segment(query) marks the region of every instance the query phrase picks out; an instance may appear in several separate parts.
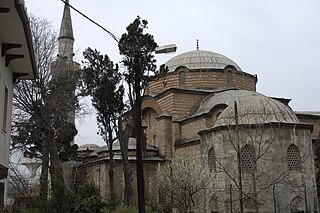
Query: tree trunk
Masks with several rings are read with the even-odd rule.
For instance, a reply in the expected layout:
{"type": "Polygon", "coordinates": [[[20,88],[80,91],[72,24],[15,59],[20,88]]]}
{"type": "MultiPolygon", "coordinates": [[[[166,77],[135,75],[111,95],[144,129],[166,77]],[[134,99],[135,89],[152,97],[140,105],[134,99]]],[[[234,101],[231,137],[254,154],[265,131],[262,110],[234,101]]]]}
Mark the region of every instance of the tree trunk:
{"type": "Polygon", "coordinates": [[[44,139],[43,141],[43,145],[41,161],[42,170],[41,168],[40,182],[40,200],[45,201],[43,200],[47,200],[48,196],[48,181],[49,157],[49,153],[48,140],[44,139]]]}
{"type": "Polygon", "coordinates": [[[50,132],[49,140],[50,146],[49,144],[50,150],[50,157],[51,161],[50,170],[51,178],[52,192],[54,204],[57,213],[64,212],[63,209],[65,201],[65,191],[63,171],[61,163],[60,163],[58,154],[57,145],[52,132],[50,132]]]}
{"type": "Polygon", "coordinates": [[[128,159],[128,147],[129,137],[131,132],[133,128],[131,124],[127,124],[125,131],[123,131],[122,123],[122,119],[120,116],[118,123],[119,129],[118,136],[120,144],[122,160],[124,177],[125,188],[124,191],[124,205],[126,206],[130,206],[132,199],[132,193],[133,195],[131,180],[132,180],[131,175],[131,170],[128,159]]]}
{"type": "MultiPolygon", "coordinates": [[[[110,195],[110,208],[111,210],[115,210],[116,204],[116,197],[114,185],[114,170],[115,164],[114,166],[113,149],[113,143],[112,130],[110,126],[109,125],[107,132],[108,130],[108,134],[109,152],[110,159],[109,164],[109,175],[110,195]]],[[[110,122],[109,123],[110,125],[110,122]]]]}

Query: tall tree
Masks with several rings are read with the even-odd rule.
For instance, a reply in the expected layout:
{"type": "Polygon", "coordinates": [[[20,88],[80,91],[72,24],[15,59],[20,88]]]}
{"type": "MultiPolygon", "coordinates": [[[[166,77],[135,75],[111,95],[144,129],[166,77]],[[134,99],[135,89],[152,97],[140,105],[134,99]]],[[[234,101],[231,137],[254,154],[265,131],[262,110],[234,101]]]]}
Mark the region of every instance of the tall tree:
{"type": "Polygon", "coordinates": [[[126,67],[125,78],[128,83],[130,104],[135,114],[134,118],[136,143],[136,152],[137,174],[138,202],[139,212],[144,212],[144,184],[143,171],[142,148],[142,139],[141,116],[141,90],[146,85],[150,72],[155,72],[156,68],[153,52],[157,46],[152,35],[144,32],[147,27],[148,22],[145,20],[140,20],[139,16],[126,28],[127,32],[122,35],[118,45],[119,47],[120,54],[123,55],[122,64],[126,67]]]}
{"type": "Polygon", "coordinates": [[[113,145],[117,131],[117,119],[123,111],[125,106],[123,101],[124,89],[123,85],[121,85],[121,75],[118,69],[118,64],[114,65],[107,55],[103,56],[96,50],[92,50],[91,48],[87,48],[83,54],[86,61],[84,69],[84,81],[86,92],[92,96],[92,103],[98,112],[97,115],[97,119],[101,135],[106,143],[108,144],[110,161],[109,162],[109,174],[110,196],[110,203],[113,210],[116,202],[114,182],[114,168],[113,145]]]}
{"type": "Polygon", "coordinates": [[[56,194],[56,198],[63,198],[61,191],[65,187],[57,185],[63,184],[62,177],[59,178],[56,176],[62,174],[60,162],[70,159],[75,156],[77,145],[73,145],[73,139],[76,134],[74,123],[70,121],[70,109],[74,109],[75,100],[67,101],[70,97],[70,93],[74,94],[78,76],[78,72],[71,72],[71,67],[66,65],[66,62],[58,59],[54,65],[54,76],[51,68],[52,62],[56,53],[57,41],[56,33],[52,28],[48,21],[31,15],[30,20],[35,52],[36,62],[39,73],[39,78],[35,81],[23,81],[16,83],[14,90],[14,98],[13,102],[14,112],[13,122],[14,120],[13,143],[13,148],[20,147],[28,157],[37,157],[41,159],[42,163],[42,167],[40,181],[40,195],[43,200],[47,199],[48,195],[48,182],[49,162],[51,161],[52,186],[53,190],[60,188],[56,194]]]}
{"type": "Polygon", "coordinates": [[[119,47],[120,54],[123,55],[122,62],[126,69],[124,73],[125,79],[128,84],[128,96],[130,101],[130,105],[133,109],[135,105],[135,99],[136,95],[134,91],[135,85],[136,87],[135,77],[138,77],[140,79],[139,86],[143,89],[147,82],[150,75],[156,72],[156,61],[153,54],[157,44],[154,40],[153,35],[148,33],[144,33],[144,30],[147,29],[148,22],[145,20],[141,20],[139,16],[126,28],[127,32],[122,35],[118,45],[119,47]]]}

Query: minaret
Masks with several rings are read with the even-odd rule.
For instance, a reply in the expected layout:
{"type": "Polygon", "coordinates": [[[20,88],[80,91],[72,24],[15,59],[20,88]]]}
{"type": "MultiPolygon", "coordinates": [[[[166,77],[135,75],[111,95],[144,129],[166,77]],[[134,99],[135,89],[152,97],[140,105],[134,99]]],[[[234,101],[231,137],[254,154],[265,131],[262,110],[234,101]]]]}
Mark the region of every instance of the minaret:
{"type": "Polygon", "coordinates": [[[69,0],[65,0],[66,3],[65,3],[63,15],[61,24],[59,38],[58,37],[59,44],[58,57],[66,59],[72,61],[73,59],[73,54],[74,56],[73,49],[74,41],[72,25],[71,15],[70,11],[69,0]]]}
{"type": "MultiPolygon", "coordinates": [[[[75,92],[77,83],[79,79],[79,71],[80,67],[79,63],[73,61],[74,52],[73,54],[74,38],[72,24],[69,2],[69,0],[64,0],[65,2],[64,8],[58,41],[58,52],[57,59],[53,62],[51,67],[53,78],[56,82],[63,81],[63,88],[55,88],[52,93],[56,93],[59,98],[61,103],[63,103],[63,107],[60,111],[67,112],[66,122],[71,124],[75,124],[75,92]]],[[[73,140],[71,144],[75,143],[73,140]]]]}

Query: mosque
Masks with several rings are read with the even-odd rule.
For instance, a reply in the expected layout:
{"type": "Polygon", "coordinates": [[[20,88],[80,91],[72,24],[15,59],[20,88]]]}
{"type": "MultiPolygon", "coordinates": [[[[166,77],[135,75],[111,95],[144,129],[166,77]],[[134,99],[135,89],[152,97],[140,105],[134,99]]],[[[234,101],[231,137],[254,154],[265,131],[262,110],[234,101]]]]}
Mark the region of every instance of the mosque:
{"type": "MultiPolygon", "coordinates": [[[[239,210],[239,194],[241,194],[245,212],[314,212],[318,212],[318,202],[314,153],[320,140],[320,112],[295,112],[289,105],[290,99],[271,97],[266,96],[256,91],[257,75],[246,72],[234,61],[223,55],[210,51],[198,49],[183,53],[174,57],[165,63],[168,68],[168,72],[150,79],[142,98],[142,117],[145,136],[144,152],[144,173],[146,201],[149,205],[158,206],[174,205],[168,196],[163,197],[157,184],[160,175],[157,171],[175,157],[186,158],[192,160],[199,160],[199,166],[208,166],[213,177],[210,185],[210,190],[204,190],[196,203],[196,212],[230,212],[239,210]]],[[[79,164],[77,168],[81,169],[86,181],[95,183],[103,197],[107,199],[109,186],[108,173],[109,151],[107,146],[100,146],[92,144],[87,144],[79,147],[79,164]]],[[[118,199],[123,197],[123,174],[121,160],[120,145],[117,140],[113,145],[114,157],[116,164],[114,177],[118,199]]],[[[128,151],[130,164],[132,169],[133,190],[136,195],[135,160],[135,151],[136,147],[135,138],[131,137],[129,141],[128,151]]],[[[64,20],[71,20],[69,8],[65,6],[64,20]]],[[[73,29],[69,21],[69,29],[73,29]]]]}
{"type": "MultiPolygon", "coordinates": [[[[313,112],[294,112],[289,106],[289,99],[269,97],[256,92],[257,76],[244,71],[233,61],[225,56],[209,51],[198,49],[175,56],[166,63],[169,71],[165,75],[151,79],[145,91],[142,103],[142,113],[145,126],[146,144],[144,152],[145,172],[145,191],[151,202],[161,204],[161,195],[156,195],[157,168],[176,156],[187,158],[201,159],[203,163],[208,165],[214,177],[212,183],[212,190],[204,192],[198,207],[199,212],[230,212],[230,208],[237,209],[239,171],[241,171],[243,199],[246,212],[255,212],[256,208],[261,212],[274,212],[274,207],[279,212],[317,212],[318,208],[313,149],[312,143],[319,140],[320,113],[313,112]],[[230,206],[230,187],[233,187],[232,197],[235,202],[230,206]],[[237,156],[239,152],[242,164],[239,170],[237,156]],[[237,111],[237,119],[235,119],[235,107],[237,111]]],[[[87,178],[98,184],[103,196],[107,196],[108,180],[108,146],[99,147],[91,145],[83,145],[78,150],[82,152],[83,160],[83,166],[87,173],[87,178]]],[[[120,145],[116,142],[114,146],[115,152],[115,159],[119,161],[116,183],[122,186],[120,145]]],[[[135,153],[135,139],[131,137],[129,145],[130,160],[134,169],[135,153]]]]}

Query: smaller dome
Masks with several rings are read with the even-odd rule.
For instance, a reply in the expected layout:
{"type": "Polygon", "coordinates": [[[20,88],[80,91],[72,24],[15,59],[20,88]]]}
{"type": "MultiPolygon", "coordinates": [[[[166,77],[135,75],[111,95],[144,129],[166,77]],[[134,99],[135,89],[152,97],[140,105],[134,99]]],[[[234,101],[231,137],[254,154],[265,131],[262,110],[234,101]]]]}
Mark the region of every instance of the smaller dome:
{"type": "Polygon", "coordinates": [[[97,149],[98,148],[100,148],[100,146],[96,144],[84,144],[80,146],[79,147],[77,151],[93,151],[97,149]]]}
{"type": "MultiPolygon", "coordinates": [[[[252,93],[251,95],[245,96],[237,100],[238,120],[239,125],[244,124],[262,124],[275,122],[284,123],[300,123],[294,112],[293,112],[291,108],[276,100],[265,96],[261,94],[257,93],[252,93]]],[[[235,108],[234,103],[230,103],[226,109],[221,113],[213,127],[231,125],[235,125],[235,108]]]]}
{"type": "MultiPolygon", "coordinates": [[[[136,148],[136,140],[137,139],[129,137],[131,138],[129,138],[128,146],[128,150],[135,150],[136,148]]],[[[113,151],[120,151],[121,149],[120,145],[120,141],[117,139],[113,144],[113,148],[112,146],[113,151]]],[[[102,146],[99,150],[96,151],[99,153],[108,151],[109,149],[108,145],[104,145],[106,146],[102,146]]],[[[146,149],[149,151],[149,150],[152,151],[158,150],[156,148],[148,144],[147,145],[146,149]]]]}
{"type": "Polygon", "coordinates": [[[183,53],[174,57],[165,63],[166,66],[168,66],[169,72],[174,72],[176,68],[181,67],[179,66],[184,66],[191,70],[204,69],[223,69],[227,66],[229,65],[234,66],[236,70],[241,71],[242,71],[240,67],[233,61],[225,56],[222,55],[214,52],[202,50],[193,50],[195,51],[191,51],[183,53]]]}
{"type": "Polygon", "coordinates": [[[218,105],[229,105],[234,103],[234,101],[237,101],[242,98],[257,93],[253,91],[232,89],[230,90],[222,91],[209,96],[204,100],[200,104],[193,112],[195,112],[190,116],[198,116],[200,115],[209,113],[211,109],[218,105]]]}

